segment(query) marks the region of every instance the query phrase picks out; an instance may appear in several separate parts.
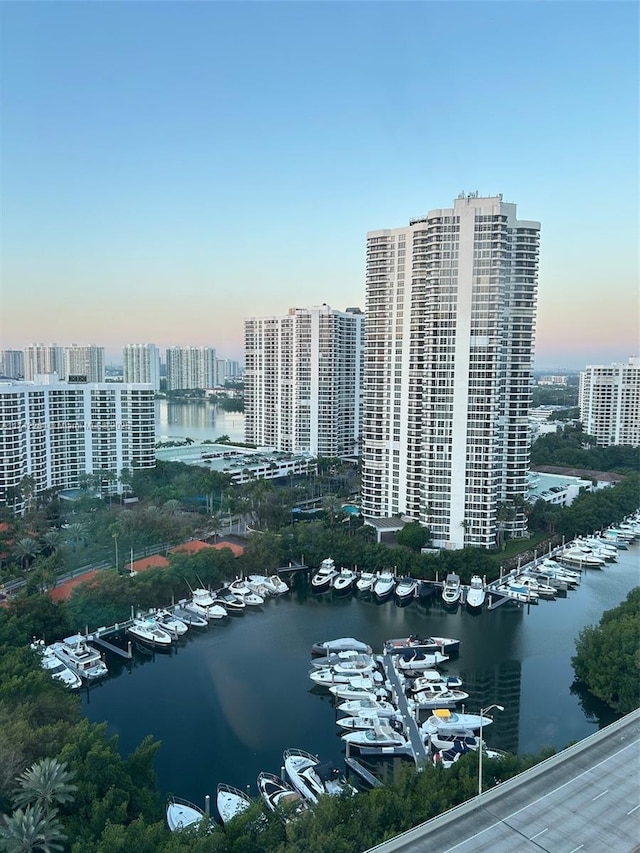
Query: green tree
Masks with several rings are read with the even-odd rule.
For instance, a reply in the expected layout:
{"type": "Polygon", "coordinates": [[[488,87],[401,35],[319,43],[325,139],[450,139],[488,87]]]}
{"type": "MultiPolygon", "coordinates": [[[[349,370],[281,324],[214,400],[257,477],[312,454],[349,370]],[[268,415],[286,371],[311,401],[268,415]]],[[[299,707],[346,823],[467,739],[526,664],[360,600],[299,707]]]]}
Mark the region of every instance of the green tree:
{"type": "Polygon", "coordinates": [[[28,806],[24,809],[18,808],[10,815],[3,815],[4,825],[0,825],[0,848],[7,853],[53,853],[53,851],[61,851],[65,848],[62,843],[67,837],[62,832],[62,827],[56,816],[56,811],[46,812],[40,803],[28,806]]]}
{"type": "Polygon", "coordinates": [[[413,551],[419,553],[423,547],[427,545],[431,538],[429,529],[418,522],[414,521],[404,526],[396,535],[396,540],[399,545],[403,545],[409,548],[413,551]]]}
{"type": "Polygon", "coordinates": [[[40,804],[47,813],[57,805],[73,801],[76,786],[72,784],[73,774],[68,771],[66,764],[60,762],[53,758],[43,758],[21,774],[18,779],[18,787],[14,795],[14,802],[19,806],[24,806],[36,803],[40,804]]]}

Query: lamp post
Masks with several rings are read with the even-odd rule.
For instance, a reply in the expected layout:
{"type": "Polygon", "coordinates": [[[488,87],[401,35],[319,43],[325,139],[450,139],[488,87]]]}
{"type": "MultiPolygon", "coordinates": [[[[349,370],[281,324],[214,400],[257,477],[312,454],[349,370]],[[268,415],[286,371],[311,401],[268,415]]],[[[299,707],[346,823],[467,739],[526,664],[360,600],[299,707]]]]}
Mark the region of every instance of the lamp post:
{"type": "Polygon", "coordinates": [[[484,714],[495,708],[501,711],[504,711],[504,707],[498,704],[493,704],[485,708],[480,708],[480,715],[479,746],[479,759],[478,763],[479,767],[478,772],[478,796],[480,796],[482,792],[482,771],[483,749],[483,724],[484,714]]]}

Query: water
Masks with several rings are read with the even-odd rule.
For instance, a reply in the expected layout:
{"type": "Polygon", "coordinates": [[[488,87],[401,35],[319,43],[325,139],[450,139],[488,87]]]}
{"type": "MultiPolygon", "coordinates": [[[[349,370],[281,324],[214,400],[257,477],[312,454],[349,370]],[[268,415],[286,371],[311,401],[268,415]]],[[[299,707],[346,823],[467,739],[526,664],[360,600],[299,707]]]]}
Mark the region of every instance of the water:
{"type": "Polygon", "coordinates": [[[635,546],[603,570],[588,570],[580,587],[565,598],[526,608],[507,606],[473,615],[460,608],[455,614],[444,610],[439,601],[400,608],[390,601],[380,605],[353,597],[337,599],[329,593],[314,597],[303,583],[285,598],[271,599],[259,610],[212,625],[202,633],[192,629],[173,654],[138,653],[133,663],[107,656],[112,677],[83,696],[85,714],[93,722],[108,721],[109,734],[119,734],[121,751],[127,755],[148,733],[163,743],[155,760],[159,789],[200,803],[222,781],[256,793],[255,780],[261,770],[280,773],[284,748],[304,748],[324,759],[342,760],[342,745],[334,725],[335,711],[328,694],[312,687],[308,675],[311,645],[318,640],[354,635],[380,652],[384,639],[417,633],[461,638],[461,654],[448,663],[445,671],[462,675],[465,690],[471,694],[466,707],[471,712],[495,702],[506,708],[484,732],[490,745],[529,754],[547,745],[559,749],[590,734],[612,718],[587,713],[571,688],[573,673],[570,660],[575,651],[574,639],[586,624],[597,624],[603,611],[619,604],[638,580],[640,546],[635,546]]]}
{"type": "Polygon", "coordinates": [[[156,408],[156,433],[159,439],[190,437],[196,441],[214,440],[225,434],[233,441],[244,442],[244,429],[245,417],[243,412],[227,412],[205,400],[157,400],[155,404],[156,408]]]}

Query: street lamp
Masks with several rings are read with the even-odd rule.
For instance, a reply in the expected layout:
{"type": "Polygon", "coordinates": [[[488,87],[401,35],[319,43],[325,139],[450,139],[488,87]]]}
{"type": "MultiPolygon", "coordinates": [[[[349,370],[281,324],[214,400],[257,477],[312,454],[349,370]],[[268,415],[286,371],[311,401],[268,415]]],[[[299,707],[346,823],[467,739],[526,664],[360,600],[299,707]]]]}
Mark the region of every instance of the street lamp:
{"type": "Polygon", "coordinates": [[[479,751],[479,758],[478,765],[479,763],[478,778],[478,796],[480,796],[482,792],[482,770],[483,748],[483,724],[484,714],[495,708],[500,711],[504,711],[504,707],[498,704],[493,704],[485,708],[480,708],[479,751]]]}

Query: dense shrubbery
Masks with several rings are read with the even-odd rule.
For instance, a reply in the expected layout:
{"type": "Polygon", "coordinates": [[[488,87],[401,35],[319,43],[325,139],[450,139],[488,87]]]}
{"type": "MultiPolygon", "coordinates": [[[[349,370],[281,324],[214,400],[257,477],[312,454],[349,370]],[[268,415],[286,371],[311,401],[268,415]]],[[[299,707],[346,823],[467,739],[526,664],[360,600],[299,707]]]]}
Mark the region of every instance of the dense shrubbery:
{"type": "Polygon", "coordinates": [[[636,587],[619,606],[604,613],[598,626],[588,626],[582,630],[576,643],[576,654],[572,659],[576,677],[590,692],[619,713],[627,713],[640,706],[640,587],[636,587]]]}
{"type": "Polygon", "coordinates": [[[640,470],[640,449],[628,446],[614,445],[606,447],[595,446],[595,439],[583,432],[582,427],[567,427],[562,431],[541,436],[533,444],[531,450],[531,466],[550,465],[577,468],[596,471],[616,471],[622,473],[640,470]]]}

